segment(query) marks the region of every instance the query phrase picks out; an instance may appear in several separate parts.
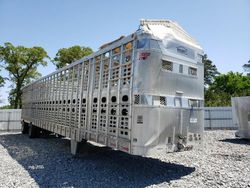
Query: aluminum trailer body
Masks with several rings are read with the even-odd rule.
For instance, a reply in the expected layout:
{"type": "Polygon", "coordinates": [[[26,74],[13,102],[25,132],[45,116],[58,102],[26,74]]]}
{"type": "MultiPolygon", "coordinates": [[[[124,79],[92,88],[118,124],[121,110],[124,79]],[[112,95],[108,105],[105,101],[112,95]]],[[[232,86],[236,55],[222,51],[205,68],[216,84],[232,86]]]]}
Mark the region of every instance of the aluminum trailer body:
{"type": "Polygon", "coordinates": [[[238,137],[250,139],[250,96],[245,96],[247,97],[232,97],[231,102],[232,100],[232,105],[233,121],[238,127],[238,131],[236,132],[236,136],[238,137]]]}
{"type": "Polygon", "coordinates": [[[175,22],[164,20],[141,20],[139,29],[130,35],[102,46],[100,50],[69,65],[49,75],[42,78],[23,88],[23,103],[22,118],[24,123],[44,129],[71,138],[71,153],[76,153],[77,143],[83,140],[89,140],[132,154],[146,156],[153,152],[162,151],[169,152],[187,149],[202,142],[204,125],[203,109],[204,97],[204,67],[202,63],[203,50],[192,37],[191,37],[175,22]]]}

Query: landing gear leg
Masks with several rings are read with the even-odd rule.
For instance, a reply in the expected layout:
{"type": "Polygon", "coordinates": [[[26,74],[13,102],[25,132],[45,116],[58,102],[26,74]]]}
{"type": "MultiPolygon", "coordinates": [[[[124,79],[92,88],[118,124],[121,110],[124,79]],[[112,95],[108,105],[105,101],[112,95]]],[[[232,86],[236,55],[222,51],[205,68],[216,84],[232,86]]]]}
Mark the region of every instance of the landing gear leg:
{"type": "Polygon", "coordinates": [[[29,128],[28,123],[27,123],[24,121],[22,121],[21,124],[21,130],[22,134],[28,134],[29,130],[29,128]]]}
{"type": "Polygon", "coordinates": [[[75,140],[71,139],[71,152],[75,157],[79,152],[79,148],[80,142],[79,142],[75,140]]]}

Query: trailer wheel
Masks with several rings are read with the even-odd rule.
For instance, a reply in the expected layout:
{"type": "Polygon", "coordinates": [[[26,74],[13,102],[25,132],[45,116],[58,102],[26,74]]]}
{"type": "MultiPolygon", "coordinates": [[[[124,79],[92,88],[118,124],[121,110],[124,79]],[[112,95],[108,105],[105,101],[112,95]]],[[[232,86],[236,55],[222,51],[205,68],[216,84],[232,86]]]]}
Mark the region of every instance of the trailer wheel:
{"type": "Polygon", "coordinates": [[[84,144],[88,143],[87,142],[87,140],[86,139],[82,139],[81,143],[84,144]]]}
{"type": "Polygon", "coordinates": [[[35,126],[31,123],[29,125],[29,133],[28,131],[29,135],[29,138],[37,138],[39,136],[40,130],[39,128],[35,126]]]}
{"type": "Polygon", "coordinates": [[[22,134],[28,134],[29,130],[29,127],[27,123],[23,121],[22,120],[21,126],[21,130],[22,134]]]}
{"type": "Polygon", "coordinates": [[[42,131],[41,135],[45,137],[50,135],[52,132],[44,129],[41,129],[41,133],[42,131]]]}

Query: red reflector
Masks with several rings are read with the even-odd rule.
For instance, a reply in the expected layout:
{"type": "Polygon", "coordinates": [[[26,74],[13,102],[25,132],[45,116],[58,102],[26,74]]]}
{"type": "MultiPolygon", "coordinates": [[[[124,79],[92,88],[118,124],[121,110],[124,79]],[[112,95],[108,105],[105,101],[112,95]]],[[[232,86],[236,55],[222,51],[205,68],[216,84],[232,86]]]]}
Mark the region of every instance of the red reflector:
{"type": "Polygon", "coordinates": [[[139,55],[139,60],[146,60],[150,55],[150,53],[148,52],[141,52],[139,55]]]}
{"type": "Polygon", "coordinates": [[[110,143],[110,146],[115,147],[116,147],[116,144],[112,143],[110,143]]]}
{"type": "Polygon", "coordinates": [[[123,150],[127,151],[130,150],[126,147],[122,147],[123,150]]]}

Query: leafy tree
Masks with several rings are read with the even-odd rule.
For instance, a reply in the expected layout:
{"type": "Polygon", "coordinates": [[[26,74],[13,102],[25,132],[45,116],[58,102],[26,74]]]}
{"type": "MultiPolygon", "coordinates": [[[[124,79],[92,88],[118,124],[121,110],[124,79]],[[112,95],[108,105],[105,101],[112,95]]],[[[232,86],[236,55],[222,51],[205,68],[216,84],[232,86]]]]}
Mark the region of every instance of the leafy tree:
{"type": "MultiPolygon", "coordinates": [[[[5,82],[3,77],[1,75],[0,77],[0,88],[3,87],[5,82]]],[[[2,103],[1,94],[0,96],[0,103],[2,103]]]]}
{"type": "MultiPolygon", "coordinates": [[[[6,78],[2,77],[0,74],[0,87],[3,87],[5,83],[5,80],[6,78]]],[[[0,69],[0,72],[1,72],[1,69],[0,69]]],[[[0,67],[1,68],[1,67],[0,67]]]]}
{"type": "Polygon", "coordinates": [[[216,77],[214,81],[210,86],[205,93],[205,100],[206,106],[230,106],[231,104],[231,97],[248,96],[250,96],[250,78],[249,76],[245,76],[241,75],[243,74],[230,72],[226,74],[222,74],[216,77]]]}
{"type": "Polygon", "coordinates": [[[217,68],[209,58],[208,60],[206,53],[203,58],[204,68],[204,84],[205,88],[212,84],[214,80],[214,78],[220,74],[217,69],[217,68]]]}
{"type": "Polygon", "coordinates": [[[244,71],[247,72],[247,75],[250,76],[250,61],[249,59],[248,63],[244,64],[243,67],[244,71]]]}
{"type": "Polygon", "coordinates": [[[81,59],[82,57],[90,55],[92,53],[93,53],[92,49],[88,47],[83,47],[76,45],[68,48],[63,48],[59,49],[57,53],[55,58],[53,60],[57,68],[58,69],[68,65],[77,60],[81,59]]]}
{"type": "Polygon", "coordinates": [[[4,79],[1,75],[0,77],[0,87],[3,87],[4,85],[4,79]]]}
{"type": "Polygon", "coordinates": [[[12,106],[10,105],[3,105],[5,106],[1,106],[0,109],[12,109],[12,106]]]}
{"type": "MultiPolygon", "coordinates": [[[[0,74],[0,88],[4,86],[5,80],[0,74]]],[[[2,102],[1,98],[1,94],[0,97],[0,104],[2,102]]],[[[1,73],[1,68],[0,71],[1,73]]]]}
{"type": "Polygon", "coordinates": [[[38,78],[41,75],[37,72],[37,68],[39,65],[46,66],[47,62],[43,59],[48,58],[49,58],[46,51],[41,47],[33,46],[35,47],[27,48],[23,46],[15,46],[10,43],[5,43],[4,46],[0,46],[0,58],[1,66],[5,68],[9,73],[9,79],[12,83],[12,89],[10,93],[9,99],[11,104],[13,108],[21,108],[21,97],[22,93],[21,88],[25,85],[29,83],[34,79],[38,78]]]}

